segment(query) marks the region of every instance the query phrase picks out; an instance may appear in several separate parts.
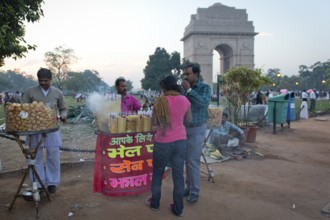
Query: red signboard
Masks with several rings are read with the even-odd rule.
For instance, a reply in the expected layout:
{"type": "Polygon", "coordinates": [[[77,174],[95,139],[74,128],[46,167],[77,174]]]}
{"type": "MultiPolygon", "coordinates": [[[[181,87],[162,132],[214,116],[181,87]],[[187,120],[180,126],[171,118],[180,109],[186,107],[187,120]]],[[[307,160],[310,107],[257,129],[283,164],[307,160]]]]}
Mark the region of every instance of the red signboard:
{"type": "Polygon", "coordinates": [[[146,132],[140,132],[142,133],[108,134],[99,133],[97,137],[95,161],[94,166],[94,192],[99,192],[109,196],[123,196],[139,194],[145,192],[150,191],[152,174],[152,155],[154,140],[154,133],[146,132]]]}

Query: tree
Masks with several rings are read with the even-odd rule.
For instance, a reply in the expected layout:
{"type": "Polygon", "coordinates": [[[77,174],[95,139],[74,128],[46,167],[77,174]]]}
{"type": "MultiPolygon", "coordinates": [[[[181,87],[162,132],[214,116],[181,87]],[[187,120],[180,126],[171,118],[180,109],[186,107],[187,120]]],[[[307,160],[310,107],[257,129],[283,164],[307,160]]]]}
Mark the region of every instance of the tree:
{"type": "Polygon", "coordinates": [[[83,72],[70,72],[67,74],[67,78],[64,82],[63,84],[63,88],[72,91],[77,92],[90,93],[95,91],[99,92],[103,92],[109,90],[109,86],[99,77],[99,73],[97,71],[93,70],[86,70],[83,72]]]}
{"type": "Polygon", "coordinates": [[[238,114],[242,105],[247,105],[247,112],[244,106],[243,110],[243,122],[247,125],[247,120],[250,109],[250,103],[249,101],[251,93],[259,89],[262,85],[269,84],[272,82],[268,77],[264,76],[261,69],[256,69],[254,70],[244,66],[241,66],[237,68],[230,68],[229,72],[225,73],[220,86],[224,95],[227,99],[229,107],[230,113],[231,118],[235,124],[239,124],[238,118],[239,120],[238,114]]]}
{"type": "Polygon", "coordinates": [[[69,65],[75,62],[76,62],[77,58],[74,54],[74,50],[69,48],[65,48],[64,46],[59,46],[54,49],[54,51],[50,51],[45,53],[45,58],[44,60],[49,69],[54,73],[53,82],[53,84],[59,88],[60,89],[62,89],[63,85],[64,82],[67,77],[67,73],[69,72],[69,65]]]}
{"type": "Polygon", "coordinates": [[[305,65],[300,65],[299,68],[299,72],[300,84],[303,89],[318,88],[324,88],[324,86],[322,83],[323,80],[327,81],[327,79],[329,79],[328,73],[330,72],[330,62],[328,61],[323,63],[318,61],[309,67],[305,65]]]}
{"type": "Polygon", "coordinates": [[[6,91],[12,88],[13,86],[8,77],[4,72],[0,72],[0,93],[4,91],[6,91]]]}
{"type": "Polygon", "coordinates": [[[171,69],[173,70],[172,73],[178,75],[181,73],[182,66],[181,65],[181,58],[180,53],[179,53],[175,51],[175,52],[172,53],[169,61],[170,63],[171,69]]]}
{"type": "MultiPolygon", "coordinates": [[[[266,78],[267,77],[269,79],[273,81],[273,86],[277,86],[276,87],[278,91],[281,87],[281,80],[282,74],[280,73],[280,69],[278,68],[271,68],[267,70],[266,78]]],[[[273,90],[274,88],[274,87],[272,88],[273,90]]]]}
{"type": "Polygon", "coordinates": [[[276,76],[279,72],[280,74],[280,69],[278,68],[272,68],[268,69],[266,77],[269,77],[267,78],[274,80],[275,82],[276,76]]]}
{"type": "Polygon", "coordinates": [[[131,91],[133,88],[133,84],[132,86],[133,82],[129,80],[126,80],[127,87],[127,91],[131,91]]]}
{"type": "Polygon", "coordinates": [[[25,28],[24,21],[33,23],[39,20],[42,15],[43,17],[43,12],[41,8],[41,4],[43,3],[43,0],[28,0],[30,1],[22,0],[2,0],[0,3],[0,67],[4,65],[4,59],[11,57],[14,59],[25,57],[24,54],[28,52],[28,50],[35,50],[36,45],[27,44],[24,38],[25,34],[25,28]]]}
{"type": "Polygon", "coordinates": [[[158,83],[161,77],[172,73],[178,75],[180,74],[181,65],[180,62],[180,55],[178,52],[174,52],[170,55],[164,48],[157,47],[153,55],[150,55],[146,66],[144,70],[143,70],[145,77],[141,80],[142,88],[146,90],[150,89],[153,90],[157,90],[159,89],[159,85],[158,83]]]}
{"type": "Polygon", "coordinates": [[[5,72],[0,72],[0,91],[19,91],[23,92],[28,88],[37,85],[37,81],[31,76],[21,72],[18,70],[9,70],[5,72]]]}

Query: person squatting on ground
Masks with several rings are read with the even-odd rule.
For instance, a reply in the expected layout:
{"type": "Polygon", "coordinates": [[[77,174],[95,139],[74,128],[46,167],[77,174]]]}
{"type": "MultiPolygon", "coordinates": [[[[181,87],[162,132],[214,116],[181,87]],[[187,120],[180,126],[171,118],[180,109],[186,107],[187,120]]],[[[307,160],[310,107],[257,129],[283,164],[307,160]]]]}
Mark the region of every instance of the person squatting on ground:
{"type": "Polygon", "coordinates": [[[237,145],[234,149],[240,146],[242,144],[244,137],[244,131],[237,126],[232,123],[228,121],[228,114],[224,112],[222,115],[222,122],[220,127],[213,129],[210,139],[210,142],[213,144],[222,152],[222,147],[224,147],[228,145],[228,141],[231,139],[236,138],[239,140],[238,146],[237,145]]]}
{"type": "Polygon", "coordinates": [[[174,185],[173,192],[173,204],[170,204],[170,208],[173,213],[178,216],[182,216],[182,212],[184,207],[183,203],[184,185],[184,162],[186,155],[186,132],[184,122],[190,122],[192,117],[189,100],[184,96],[180,95],[176,78],[172,75],[169,75],[160,81],[160,85],[163,93],[156,101],[153,109],[152,120],[153,125],[158,127],[155,137],[155,141],[153,151],[153,170],[151,192],[152,190],[152,196],[145,203],[154,210],[159,209],[161,196],[161,192],[162,178],[165,171],[165,167],[169,161],[172,168],[172,177],[174,185]]]}
{"type": "Polygon", "coordinates": [[[181,84],[185,92],[184,92],[191,104],[192,118],[192,123],[186,123],[187,141],[187,148],[186,171],[186,186],[184,195],[188,197],[187,201],[192,203],[197,202],[199,196],[200,186],[200,159],[201,155],[206,132],[207,128],[208,114],[208,107],[211,97],[211,90],[210,86],[206,84],[201,82],[200,77],[200,67],[196,64],[188,64],[184,69],[184,79],[181,84]]]}
{"type": "MultiPolygon", "coordinates": [[[[36,162],[35,166],[38,173],[40,177],[42,182],[47,186],[50,193],[56,193],[56,188],[60,182],[60,148],[62,145],[62,139],[60,130],[54,131],[56,132],[47,133],[47,136],[42,143],[37,153],[36,158],[36,162]],[[43,148],[47,149],[46,150],[46,165],[44,168],[43,155],[43,148]]],[[[60,120],[64,122],[66,121],[67,111],[63,94],[60,90],[52,86],[51,85],[52,78],[52,74],[49,69],[41,68],[37,73],[39,85],[28,89],[24,94],[21,100],[22,103],[43,102],[47,106],[51,108],[60,116],[60,120]]],[[[41,134],[32,135],[32,144],[35,148],[41,138],[41,134]]],[[[38,182],[38,187],[41,188],[40,184],[38,182]]],[[[28,144],[28,136],[26,141],[28,144]]],[[[30,179],[32,178],[30,174],[30,179]]]]}
{"type": "Polygon", "coordinates": [[[125,78],[121,77],[120,77],[115,80],[115,85],[117,92],[117,93],[121,95],[121,111],[125,113],[136,113],[141,109],[141,105],[139,102],[133,95],[127,94],[127,86],[125,78]]]}

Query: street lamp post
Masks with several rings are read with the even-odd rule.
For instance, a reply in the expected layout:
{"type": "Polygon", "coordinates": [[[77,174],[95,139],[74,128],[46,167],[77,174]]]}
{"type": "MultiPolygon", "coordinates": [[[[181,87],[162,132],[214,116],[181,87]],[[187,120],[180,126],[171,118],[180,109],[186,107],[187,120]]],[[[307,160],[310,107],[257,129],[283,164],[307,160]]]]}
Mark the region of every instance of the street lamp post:
{"type": "Polygon", "coordinates": [[[325,89],[326,80],[322,80],[322,85],[324,91],[325,89]]]}
{"type": "Polygon", "coordinates": [[[299,82],[296,81],[295,83],[296,87],[296,90],[298,90],[299,82]]]}
{"type": "Polygon", "coordinates": [[[220,90],[219,92],[220,88],[220,76],[218,73],[217,78],[217,106],[219,106],[220,98],[220,90]]]}
{"type": "Polygon", "coordinates": [[[280,87],[279,88],[281,74],[279,72],[276,74],[277,80],[277,85],[279,91],[280,87]]]}

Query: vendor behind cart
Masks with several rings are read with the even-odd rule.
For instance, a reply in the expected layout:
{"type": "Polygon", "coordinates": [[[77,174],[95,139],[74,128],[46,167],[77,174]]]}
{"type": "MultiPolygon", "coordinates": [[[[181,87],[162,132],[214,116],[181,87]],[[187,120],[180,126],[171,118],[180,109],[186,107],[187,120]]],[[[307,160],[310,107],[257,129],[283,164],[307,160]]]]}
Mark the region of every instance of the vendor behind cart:
{"type": "MultiPolygon", "coordinates": [[[[50,193],[56,193],[56,188],[60,182],[60,148],[62,145],[62,139],[60,129],[54,132],[48,133],[46,139],[42,142],[41,146],[38,151],[36,158],[36,162],[35,166],[38,173],[43,183],[47,186],[50,193]],[[44,168],[43,157],[43,150],[41,149],[46,149],[46,165],[44,168]]],[[[21,102],[24,103],[32,103],[33,101],[42,102],[47,106],[51,108],[59,115],[59,119],[64,122],[66,121],[67,112],[64,97],[62,92],[58,89],[52,86],[51,85],[52,78],[52,74],[50,70],[45,68],[41,68],[37,73],[39,85],[28,89],[22,97],[21,102]]],[[[32,136],[32,144],[35,148],[38,142],[41,137],[41,134],[37,134],[32,136]]],[[[40,184],[38,187],[41,188],[40,184]]]]}
{"type": "Polygon", "coordinates": [[[139,102],[133,95],[127,94],[127,86],[125,78],[121,77],[120,77],[115,80],[115,85],[117,92],[117,93],[121,95],[121,112],[130,113],[136,113],[141,109],[141,105],[139,102]]]}
{"type": "Polygon", "coordinates": [[[244,135],[244,131],[237,126],[228,121],[228,114],[224,112],[222,115],[222,122],[220,127],[214,129],[211,135],[210,139],[211,143],[215,145],[221,151],[222,151],[222,147],[227,147],[229,143],[229,142],[234,143],[235,138],[238,139],[238,143],[236,145],[232,146],[234,149],[238,147],[242,143],[244,135]]]}

